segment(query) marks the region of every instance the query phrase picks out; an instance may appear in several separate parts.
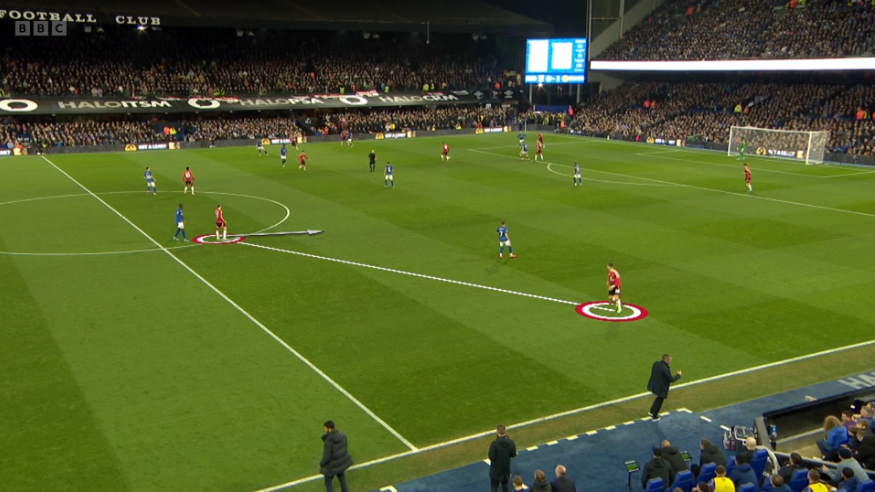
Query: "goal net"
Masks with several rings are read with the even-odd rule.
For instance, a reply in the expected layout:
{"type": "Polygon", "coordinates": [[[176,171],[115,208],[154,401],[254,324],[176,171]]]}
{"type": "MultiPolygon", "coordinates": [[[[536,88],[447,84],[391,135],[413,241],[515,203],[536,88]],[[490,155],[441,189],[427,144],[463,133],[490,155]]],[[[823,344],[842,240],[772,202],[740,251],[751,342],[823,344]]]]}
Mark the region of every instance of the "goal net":
{"type": "Polygon", "coordinates": [[[803,161],[807,164],[820,164],[824,162],[825,148],[829,138],[829,131],[792,131],[732,126],[731,130],[728,148],[728,156],[739,155],[741,143],[745,144],[744,155],[754,155],[768,157],[777,157],[803,161]]]}

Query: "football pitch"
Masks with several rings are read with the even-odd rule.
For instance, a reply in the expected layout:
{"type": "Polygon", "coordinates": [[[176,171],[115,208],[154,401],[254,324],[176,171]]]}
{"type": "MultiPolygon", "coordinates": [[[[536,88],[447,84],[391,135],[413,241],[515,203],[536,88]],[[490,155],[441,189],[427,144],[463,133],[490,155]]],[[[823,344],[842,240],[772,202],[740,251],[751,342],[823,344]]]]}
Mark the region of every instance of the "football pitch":
{"type": "MultiPolygon", "coordinates": [[[[488,431],[496,425],[524,422],[642,393],[651,362],[668,351],[688,382],[875,339],[875,169],[811,165],[749,156],[754,193],[746,192],[740,161],[720,153],[545,134],[547,162],[519,161],[514,133],[356,142],[352,149],[335,143],[303,144],[310,159],[306,172],[297,169],[294,149],[284,170],[275,145],[261,158],[253,147],[172,151],[35,156],[0,160],[0,297],[3,450],[0,454],[0,481],[4,490],[252,491],[317,475],[323,422],[332,418],[349,437],[352,459],[362,464],[488,431]],[[605,300],[608,261],[622,273],[622,300],[647,311],[647,317],[629,322],[602,321],[577,314],[577,304],[605,300]],[[251,236],[238,244],[202,245],[172,241],[175,209],[183,203],[188,237],[213,233],[215,206],[221,203],[230,233],[325,231],[319,235],[251,236]],[[517,258],[498,258],[497,226],[505,220],[517,258]],[[181,174],[187,165],[195,174],[196,196],[182,194],[181,174]],[[395,166],[395,188],[384,188],[383,167],[388,160],[395,166]],[[145,193],[144,167],[152,168],[159,193],[145,193]],[[582,167],[583,186],[572,187],[572,162],[582,167]],[[452,161],[440,161],[441,140],[450,144],[452,161]],[[377,170],[369,173],[366,154],[377,153],[377,170]]],[[[605,317],[632,316],[628,307],[618,315],[600,308],[605,317]]],[[[319,490],[318,481],[291,490],[319,490]]],[[[351,488],[362,489],[350,473],[351,488]]]]}

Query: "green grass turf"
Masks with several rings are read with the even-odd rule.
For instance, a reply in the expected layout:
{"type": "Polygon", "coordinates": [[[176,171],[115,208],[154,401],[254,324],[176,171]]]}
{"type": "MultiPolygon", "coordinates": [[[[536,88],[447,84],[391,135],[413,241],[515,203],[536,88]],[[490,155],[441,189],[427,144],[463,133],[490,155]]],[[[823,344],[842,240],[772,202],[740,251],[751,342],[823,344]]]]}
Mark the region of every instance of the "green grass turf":
{"type": "MultiPolygon", "coordinates": [[[[239,245],[181,247],[172,253],[330,377],[419,448],[486,430],[498,422],[515,423],[641,392],[652,360],[670,350],[687,381],[872,339],[875,219],[875,175],[861,169],[749,158],[756,194],[747,194],[736,159],[714,153],[546,135],[548,165],[516,160],[515,134],[450,137],[452,161],[439,161],[440,138],[361,142],[351,149],[335,144],[308,145],[309,171],[280,167],[276,148],[260,159],[252,148],[49,156],[55,164],[162,245],[175,249],[173,211],[184,202],[189,235],[212,232],[214,205],[222,203],[231,233],[256,232],[289,218],[273,230],[321,229],[323,236],[248,238],[249,243],[578,302],[604,299],[605,262],[612,261],[623,275],[624,300],[648,308],[650,317],[633,323],[608,323],[579,317],[570,305],[239,245]],[[518,258],[498,260],[495,228],[506,219],[518,258]],[[196,174],[197,196],[181,196],[180,176],[186,165],[196,174]],[[160,193],[147,196],[141,176],[145,166],[152,166],[160,193]],[[396,189],[384,189],[381,168],[388,159],[396,166],[396,189]],[[584,167],[584,186],[573,189],[569,169],[575,159],[584,167]],[[378,153],[378,173],[367,172],[366,155],[372,147],[378,153]]],[[[11,444],[0,451],[0,481],[7,490],[251,490],[317,474],[322,421],[331,418],[349,435],[352,457],[359,463],[406,451],[405,445],[209,287],[47,161],[32,157],[0,160],[0,251],[40,255],[0,255],[1,322],[6,335],[0,347],[0,367],[8,403],[0,407],[3,435],[11,444]]]]}

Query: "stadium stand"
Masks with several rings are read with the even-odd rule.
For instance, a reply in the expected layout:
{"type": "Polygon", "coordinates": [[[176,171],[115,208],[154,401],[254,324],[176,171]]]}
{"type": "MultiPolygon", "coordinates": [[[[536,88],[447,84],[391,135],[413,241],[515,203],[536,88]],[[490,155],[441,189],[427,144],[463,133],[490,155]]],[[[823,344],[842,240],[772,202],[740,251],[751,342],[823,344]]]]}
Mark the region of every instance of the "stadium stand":
{"type": "Polygon", "coordinates": [[[53,39],[7,37],[8,46],[1,59],[0,82],[7,94],[47,96],[171,96],[317,93],[374,89],[381,91],[468,88],[481,84],[516,84],[515,76],[508,78],[498,64],[495,49],[486,41],[474,40],[469,36],[434,36],[428,44],[407,34],[386,34],[378,38],[363,39],[363,34],[314,31],[267,31],[251,36],[238,36],[229,29],[172,29],[139,31],[126,27],[108,28],[102,33],[72,35],[60,43],[53,39]]]}
{"type": "Polygon", "coordinates": [[[869,2],[838,2],[823,0],[780,2],[773,0],[712,1],[668,0],[650,16],[595,58],[602,60],[704,60],[764,58],[768,59],[791,58],[830,58],[866,55],[871,49],[875,32],[875,7],[869,2]]]}

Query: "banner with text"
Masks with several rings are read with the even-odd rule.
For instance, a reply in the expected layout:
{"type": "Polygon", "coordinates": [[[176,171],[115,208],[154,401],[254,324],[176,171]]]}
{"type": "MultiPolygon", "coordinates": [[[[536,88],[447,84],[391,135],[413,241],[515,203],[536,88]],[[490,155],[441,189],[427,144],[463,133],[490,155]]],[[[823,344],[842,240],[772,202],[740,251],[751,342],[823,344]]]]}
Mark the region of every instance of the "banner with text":
{"type": "MultiPolygon", "coordinates": [[[[387,94],[374,91],[366,91],[349,95],[333,94],[315,94],[277,97],[159,98],[132,99],[79,97],[63,98],[32,98],[24,97],[0,99],[0,114],[13,114],[17,115],[38,114],[68,115],[77,114],[146,113],[162,113],[279,110],[309,110],[321,108],[373,108],[407,106],[473,104],[491,101],[481,93],[472,94],[467,91],[445,91],[422,93],[395,93],[387,94]]],[[[500,97],[504,97],[504,93],[498,93],[500,97]]]]}

